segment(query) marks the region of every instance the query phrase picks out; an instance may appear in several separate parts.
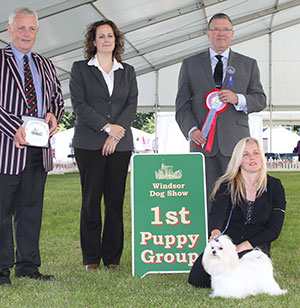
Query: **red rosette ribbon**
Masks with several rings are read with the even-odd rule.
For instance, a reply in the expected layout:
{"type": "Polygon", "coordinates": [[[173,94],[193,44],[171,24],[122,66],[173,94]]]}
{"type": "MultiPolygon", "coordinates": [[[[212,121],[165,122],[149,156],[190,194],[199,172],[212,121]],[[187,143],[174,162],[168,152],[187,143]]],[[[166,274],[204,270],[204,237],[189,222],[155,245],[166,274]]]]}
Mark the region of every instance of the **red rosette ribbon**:
{"type": "MultiPolygon", "coordinates": [[[[225,111],[228,105],[229,104],[223,103],[221,102],[218,95],[221,90],[220,89],[216,89],[207,93],[205,99],[205,105],[208,111],[209,111],[206,118],[203,126],[201,131],[207,139],[205,150],[206,151],[211,152],[211,151],[213,144],[217,119],[218,114],[219,114],[225,111]]],[[[204,145],[203,143],[202,148],[204,145]]]]}

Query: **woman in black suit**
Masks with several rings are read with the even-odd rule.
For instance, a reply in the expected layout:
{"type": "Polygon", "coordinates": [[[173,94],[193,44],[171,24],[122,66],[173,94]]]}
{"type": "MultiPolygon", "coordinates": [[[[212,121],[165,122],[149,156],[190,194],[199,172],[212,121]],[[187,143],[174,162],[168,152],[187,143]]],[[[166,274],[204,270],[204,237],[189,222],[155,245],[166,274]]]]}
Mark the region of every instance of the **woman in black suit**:
{"type": "MultiPolygon", "coordinates": [[[[258,247],[270,256],[270,244],[280,235],[284,219],[286,203],[284,189],[279,179],[267,175],[265,157],[258,140],[250,137],[246,137],[239,141],[235,147],[229,164],[226,172],[216,183],[212,195],[212,210],[209,217],[209,228],[210,240],[217,238],[224,231],[231,238],[236,246],[237,252],[240,257],[248,251],[258,247]]],[[[194,264],[189,276],[189,283],[197,287],[210,287],[210,277],[205,271],[202,265],[202,255],[200,255],[194,264]]]]}
{"type": "Polygon", "coordinates": [[[105,20],[91,24],[87,30],[85,44],[85,56],[87,60],[75,62],[72,68],[70,84],[71,101],[76,118],[74,138],[72,143],[81,178],[82,194],[82,204],[80,228],[81,243],[83,262],[87,269],[98,270],[101,259],[108,270],[118,268],[123,248],[123,204],[128,166],[133,146],[133,139],[131,131],[131,124],[136,113],[138,92],[135,72],[133,67],[121,61],[121,55],[124,50],[123,36],[112,21],[105,20]],[[104,196],[105,211],[104,226],[102,231],[101,206],[101,200],[104,196]]]}

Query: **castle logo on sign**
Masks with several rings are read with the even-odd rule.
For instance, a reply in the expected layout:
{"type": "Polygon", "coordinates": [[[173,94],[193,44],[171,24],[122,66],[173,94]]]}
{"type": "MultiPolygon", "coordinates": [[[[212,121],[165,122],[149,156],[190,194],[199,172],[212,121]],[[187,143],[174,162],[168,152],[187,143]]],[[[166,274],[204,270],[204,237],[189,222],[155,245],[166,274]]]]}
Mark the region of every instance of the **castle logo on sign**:
{"type": "Polygon", "coordinates": [[[155,171],[155,177],[157,180],[166,179],[181,179],[182,177],[182,171],[181,169],[174,171],[173,170],[174,167],[170,165],[170,166],[164,164],[164,160],[162,160],[161,167],[159,170],[155,171]]]}

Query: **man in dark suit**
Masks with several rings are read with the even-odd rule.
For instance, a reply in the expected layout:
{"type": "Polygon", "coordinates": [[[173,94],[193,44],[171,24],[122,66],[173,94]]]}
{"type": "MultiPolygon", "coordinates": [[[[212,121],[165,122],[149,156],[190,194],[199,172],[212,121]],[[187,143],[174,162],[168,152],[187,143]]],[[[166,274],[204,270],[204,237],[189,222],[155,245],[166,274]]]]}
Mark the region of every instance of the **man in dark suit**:
{"type": "Polygon", "coordinates": [[[249,135],[248,114],[252,112],[258,112],[264,109],[266,105],[266,98],[261,84],[259,71],[256,60],[237,53],[231,50],[230,46],[234,33],[231,20],[226,14],[221,13],[213,16],[209,21],[207,35],[210,42],[209,50],[184,60],[180,72],[178,84],[178,91],[176,101],[176,119],[184,136],[190,141],[190,152],[201,152],[205,155],[207,199],[209,212],[211,204],[209,197],[215,182],[225,172],[234,147],[239,140],[249,135]],[[208,111],[213,101],[206,98],[217,93],[220,105],[225,108],[219,110],[213,119],[208,135],[202,130],[205,120],[208,124],[208,111]],[[207,96],[211,91],[219,88],[219,92],[213,93],[207,96]]]}
{"type": "Polygon", "coordinates": [[[51,147],[46,148],[29,146],[23,125],[22,115],[28,115],[34,117],[44,118],[49,127],[49,133],[50,137],[57,132],[57,124],[61,117],[64,109],[61,88],[53,64],[47,59],[31,51],[36,39],[37,33],[39,29],[37,16],[35,12],[27,8],[18,8],[11,13],[7,27],[11,42],[7,47],[1,49],[0,58],[0,204],[0,285],[11,284],[10,275],[10,269],[15,263],[15,276],[46,280],[52,279],[53,275],[43,275],[37,270],[41,263],[39,248],[39,237],[41,224],[44,189],[47,174],[53,167],[51,147]],[[16,249],[16,262],[14,258],[14,248],[12,226],[12,216],[14,216],[14,222],[16,249]]]}

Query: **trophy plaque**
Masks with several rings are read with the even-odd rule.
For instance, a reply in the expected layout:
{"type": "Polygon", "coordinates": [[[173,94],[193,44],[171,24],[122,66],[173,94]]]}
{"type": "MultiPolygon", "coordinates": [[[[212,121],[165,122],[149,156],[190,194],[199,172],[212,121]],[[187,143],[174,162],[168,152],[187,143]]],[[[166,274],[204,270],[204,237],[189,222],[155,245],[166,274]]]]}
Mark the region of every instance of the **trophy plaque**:
{"type": "Polygon", "coordinates": [[[26,116],[22,116],[22,119],[24,122],[22,126],[24,127],[26,135],[26,140],[29,144],[26,145],[28,146],[43,147],[49,147],[49,127],[47,123],[45,123],[45,119],[41,118],[26,116]]]}

